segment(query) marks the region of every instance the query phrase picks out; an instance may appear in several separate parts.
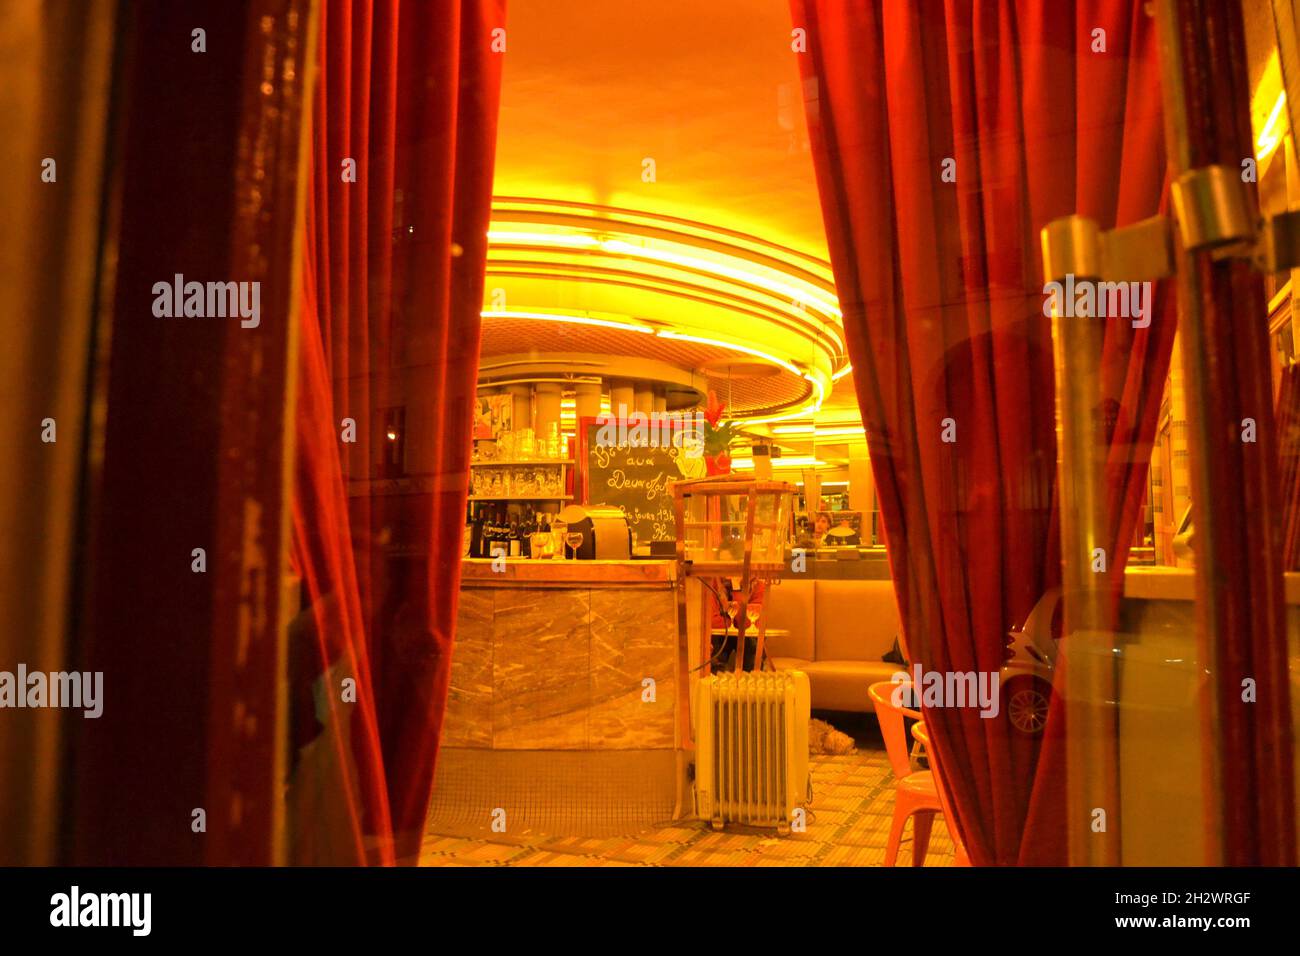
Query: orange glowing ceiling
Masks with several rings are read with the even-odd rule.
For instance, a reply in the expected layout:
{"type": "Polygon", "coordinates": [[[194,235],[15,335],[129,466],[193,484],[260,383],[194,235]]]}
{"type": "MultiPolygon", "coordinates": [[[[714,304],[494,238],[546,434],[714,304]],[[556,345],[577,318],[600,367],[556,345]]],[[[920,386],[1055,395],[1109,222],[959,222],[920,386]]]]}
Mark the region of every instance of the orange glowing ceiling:
{"type": "Polygon", "coordinates": [[[800,77],[790,45],[792,28],[787,0],[671,0],[597,3],[589,0],[517,0],[509,7],[509,38],[500,111],[495,194],[571,200],[646,210],[734,229],[825,259],[827,251],[804,120],[800,77]],[[654,160],[655,182],[643,182],[643,161],[654,160]]]}
{"type": "Polygon", "coordinates": [[[484,363],[502,355],[553,358],[559,342],[586,356],[616,340],[626,343],[620,358],[651,357],[715,385],[728,362],[749,368],[746,384],[733,390],[733,412],[752,415],[807,414],[838,391],[832,378],[847,366],[804,119],[787,0],[659,0],[653,3],[593,3],[589,0],[516,0],[510,8],[498,138],[493,227],[485,301],[484,363]],[[525,314],[576,318],[569,335],[556,335],[552,322],[520,323],[516,317],[525,314]],[[683,349],[674,334],[713,344],[712,348],[683,349]],[[772,366],[771,382],[753,374],[755,364],[772,366]],[[623,328],[621,336],[597,335],[595,331],[623,328]]]}

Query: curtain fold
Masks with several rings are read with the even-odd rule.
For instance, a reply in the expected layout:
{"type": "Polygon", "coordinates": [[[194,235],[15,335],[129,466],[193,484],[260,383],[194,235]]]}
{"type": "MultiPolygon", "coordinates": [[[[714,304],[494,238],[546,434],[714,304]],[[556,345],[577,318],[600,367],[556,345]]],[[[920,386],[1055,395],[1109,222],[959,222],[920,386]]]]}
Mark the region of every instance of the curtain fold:
{"type": "MultiPolygon", "coordinates": [[[[1108,228],[1153,215],[1159,208],[1165,167],[1153,27],[1137,2],[886,2],[882,0],[791,0],[794,26],[807,30],[807,53],[800,56],[808,125],[834,272],[890,550],[890,562],[909,648],[927,671],[998,672],[1009,632],[1061,580],[1055,490],[1054,382],[1050,322],[1045,316],[1039,232],[1051,219],[1078,212],[1108,228]]],[[[1065,862],[1064,803],[1056,762],[1063,726],[1054,713],[1041,766],[1038,740],[1011,729],[1004,708],[996,719],[982,719],[975,708],[933,708],[926,714],[961,833],[974,863],[1065,862]],[[1032,840],[1023,840],[1033,798],[1032,840]]],[[[1110,443],[1107,476],[1113,526],[1113,564],[1119,581],[1138,515],[1174,329],[1171,294],[1157,288],[1149,327],[1114,318],[1106,323],[1098,413],[1105,416],[1110,443]]]]}
{"type": "Polygon", "coordinates": [[[351,2],[328,0],[320,17],[321,73],[316,100],[305,263],[293,544],[309,605],[291,632],[293,751],[290,787],[294,862],[407,862],[417,853],[429,801],[449,677],[468,475],[471,410],[475,388],[501,63],[493,31],[504,26],[505,0],[351,2]]]}
{"type": "Polygon", "coordinates": [[[1284,570],[1289,571],[1300,571],[1300,366],[1289,364],[1282,369],[1280,388],[1278,392],[1275,415],[1279,446],[1280,486],[1283,506],[1282,541],[1284,570]]]}

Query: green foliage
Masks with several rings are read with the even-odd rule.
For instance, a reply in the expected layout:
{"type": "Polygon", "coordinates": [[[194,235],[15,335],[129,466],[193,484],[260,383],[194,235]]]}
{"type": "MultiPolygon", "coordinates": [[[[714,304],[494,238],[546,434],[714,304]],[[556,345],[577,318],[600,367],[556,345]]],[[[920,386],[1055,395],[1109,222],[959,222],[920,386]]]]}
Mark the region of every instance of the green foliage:
{"type": "Polygon", "coordinates": [[[704,424],[704,453],[711,457],[728,451],[735,440],[739,435],[739,431],[733,423],[725,422],[715,425],[711,424],[706,420],[704,424]]]}

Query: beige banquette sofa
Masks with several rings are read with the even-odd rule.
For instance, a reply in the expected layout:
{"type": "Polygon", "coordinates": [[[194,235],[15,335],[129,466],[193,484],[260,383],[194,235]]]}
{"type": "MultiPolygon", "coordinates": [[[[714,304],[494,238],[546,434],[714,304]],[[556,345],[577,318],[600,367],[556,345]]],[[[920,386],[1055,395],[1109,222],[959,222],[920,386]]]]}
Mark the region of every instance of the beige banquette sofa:
{"type": "Polygon", "coordinates": [[[888,679],[903,667],[880,659],[892,649],[897,637],[902,645],[900,618],[891,580],[805,580],[789,577],[770,590],[766,610],[768,628],[787,631],[788,635],[767,637],[767,651],[778,670],[801,670],[808,675],[813,709],[867,712],[874,710],[867,689],[873,683],[888,679]]]}

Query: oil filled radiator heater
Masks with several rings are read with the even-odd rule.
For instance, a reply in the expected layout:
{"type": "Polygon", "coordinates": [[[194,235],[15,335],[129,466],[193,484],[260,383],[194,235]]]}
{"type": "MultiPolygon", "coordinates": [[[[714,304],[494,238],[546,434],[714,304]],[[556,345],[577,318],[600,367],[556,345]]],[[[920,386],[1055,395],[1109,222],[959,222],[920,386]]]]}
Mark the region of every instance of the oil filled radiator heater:
{"type": "Polygon", "coordinates": [[[750,672],[715,674],[700,680],[695,733],[696,756],[695,773],[696,806],[699,818],[710,820],[714,829],[721,829],[728,822],[757,826],[775,826],[781,834],[788,833],[797,815],[805,809],[809,798],[808,743],[810,700],[808,677],[800,671],[750,672]]]}
{"type": "MultiPolygon", "coordinates": [[[[768,670],[765,652],[766,617],[756,601],[757,614],[748,614],[747,603],[760,580],[769,588],[787,568],[794,486],[786,482],[721,476],[673,482],[679,574],[678,605],[680,635],[689,631],[685,582],[692,577],[720,600],[725,579],[733,596],[726,613],[737,626],[733,673],[712,673],[714,649],[707,602],[698,626],[701,673],[680,739],[694,741],[694,794],[696,814],[720,830],[727,822],[774,828],[788,834],[809,804],[808,743],[810,697],[808,677],[803,672],[768,670]],[[740,622],[758,623],[752,656],[747,642],[740,642],[740,622]]],[[[679,652],[679,679],[687,685],[686,655],[679,652]]]]}

